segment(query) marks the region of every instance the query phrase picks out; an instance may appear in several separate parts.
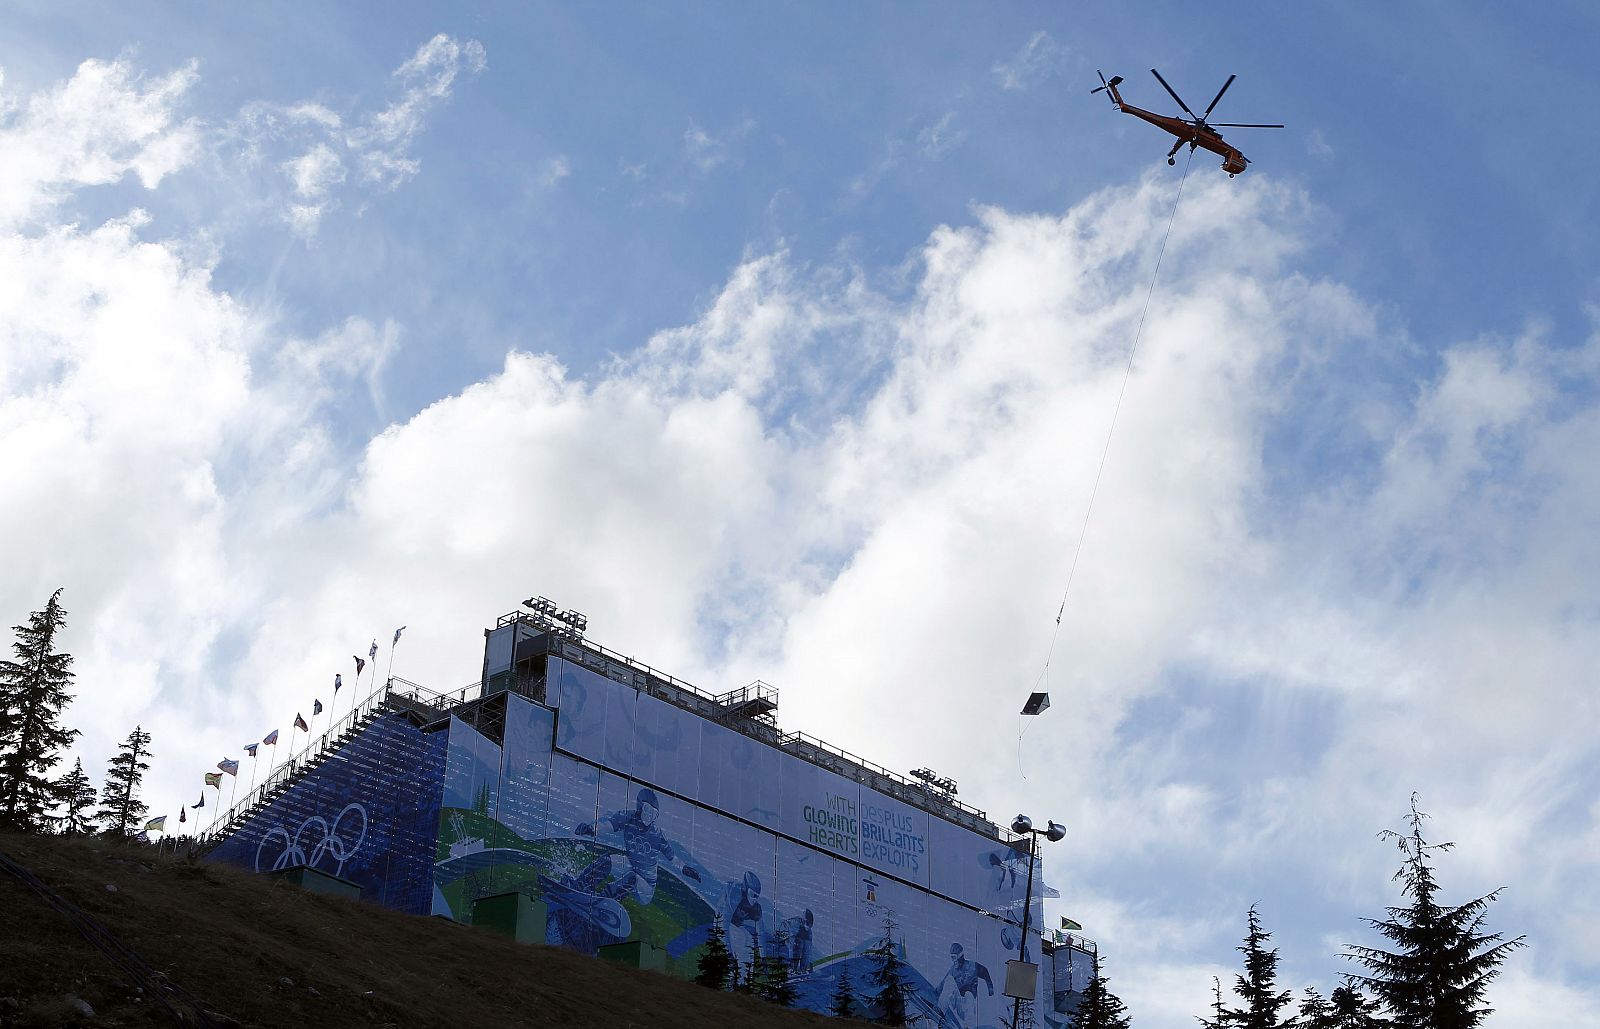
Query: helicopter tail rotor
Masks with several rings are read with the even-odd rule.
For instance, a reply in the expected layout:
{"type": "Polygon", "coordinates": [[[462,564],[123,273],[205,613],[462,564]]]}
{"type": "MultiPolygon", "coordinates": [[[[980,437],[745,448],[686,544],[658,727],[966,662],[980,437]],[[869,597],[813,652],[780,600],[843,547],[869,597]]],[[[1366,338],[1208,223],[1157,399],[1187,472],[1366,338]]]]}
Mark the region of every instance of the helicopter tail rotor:
{"type": "Polygon", "coordinates": [[[1116,75],[1107,81],[1103,73],[1097,70],[1097,74],[1102,82],[1101,86],[1091,90],[1091,95],[1102,92],[1107,92],[1112,104],[1120,109],[1121,105],[1121,99],[1116,87],[1123,81],[1123,77],[1116,75]]]}

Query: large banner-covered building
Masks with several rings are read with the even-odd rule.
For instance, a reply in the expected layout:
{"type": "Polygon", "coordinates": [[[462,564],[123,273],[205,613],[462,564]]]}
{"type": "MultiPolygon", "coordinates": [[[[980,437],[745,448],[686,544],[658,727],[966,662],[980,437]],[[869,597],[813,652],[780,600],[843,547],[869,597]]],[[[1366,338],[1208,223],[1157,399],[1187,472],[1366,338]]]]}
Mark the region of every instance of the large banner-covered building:
{"type": "MultiPolygon", "coordinates": [[[[906,962],[911,1014],[932,1025],[966,1028],[1009,1022],[1011,1001],[1002,995],[1007,959],[1018,958],[1028,854],[983,815],[946,794],[775,726],[776,691],[760,683],[714,697],[583,640],[547,619],[516,613],[488,630],[482,684],[448,699],[392,685],[321,760],[270,786],[250,811],[235,818],[215,856],[264,871],[307,864],[360,885],[364,896],[396,908],[472,922],[478,901],[519,893],[543,904],[545,941],[591,954],[624,941],[648,946],[668,972],[691,976],[714,923],[721,925],[736,960],[747,969],[760,954],[785,961],[802,1006],[825,1012],[843,977],[870,1003],[873,950],[888,936],[906,962]]],[[[1087,974],[1081,949],[1044,947],[1034,933],[1027,958],[1042,962],[1035,1021],[1058,1024],[1072,1008],[1087,974]]],[[[1037,880],[1030,925],[1040,926],[1037,880]]]]}

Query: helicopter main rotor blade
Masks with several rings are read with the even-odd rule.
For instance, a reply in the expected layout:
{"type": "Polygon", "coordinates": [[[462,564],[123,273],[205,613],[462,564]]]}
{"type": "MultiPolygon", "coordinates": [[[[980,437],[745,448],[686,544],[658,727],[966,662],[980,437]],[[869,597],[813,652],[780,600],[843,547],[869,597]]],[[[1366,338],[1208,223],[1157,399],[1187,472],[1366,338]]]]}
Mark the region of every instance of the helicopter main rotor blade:
{"type": "Polygon", "coordinates": [[[1156,69],[1152,68],[1152,73],[1180,106],[1192,118],[1199,120],[1195,114],[1159,73],[1156,69]]]}
{"type": "Polygon", "coordinates": [[[1201,120],[1204,120],[1212,111],[1235,79],[1236,75],[1230,74],[1227,80],[1201,116],[1201,120]]]}
{"type": "Polygon", "coordinates": [[[1214,127],[1231,127],[1236,128],[1241,127],[1275,129],[1281,129],[1287,126],[1280,124],[1262,124],[1240,123],[1207,123],[1214,127]]]}

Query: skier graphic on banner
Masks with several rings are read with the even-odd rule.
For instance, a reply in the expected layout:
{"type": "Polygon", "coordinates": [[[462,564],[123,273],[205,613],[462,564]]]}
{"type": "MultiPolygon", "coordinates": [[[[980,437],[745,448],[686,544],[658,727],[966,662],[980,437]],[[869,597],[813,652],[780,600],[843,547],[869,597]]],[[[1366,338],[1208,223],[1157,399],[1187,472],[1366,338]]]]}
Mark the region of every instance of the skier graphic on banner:
{"type": "Polygon", "coordinates": [[[987,986],[987,996],[994,996],[995,988],[988,969],[982,964],[967,958],[961,943],[952,943],[949,951],[952,963],[937,987],[941,1024],[952,1029],[969,1029],[974,1025],[979,999],[979,982],[987,986]]]}
{"type": "MultiPolygon", "coordinates": [[[[603,816],[594,823],[580,823],[574,830],[576,835],[596,837],[600,826],[605,825],[622,836],[623,853],[599,856],[589,868],[594,869],[602,863],[608,863],[613,878],[603,891],[605,897],[620,899],[631,895],[642,905],[649,905],[653,899],[662,859],[682,859],[682,874],[687,879],[698,882],[701,876],[688,864],[688,857],[656,826],[660,804],[657,795],[650,788],[642,788],[637,792],[635,809],[612,812],[603,816]]],[[[593,881],[594,875],[587,869],[579,877],[593,881]]]]}

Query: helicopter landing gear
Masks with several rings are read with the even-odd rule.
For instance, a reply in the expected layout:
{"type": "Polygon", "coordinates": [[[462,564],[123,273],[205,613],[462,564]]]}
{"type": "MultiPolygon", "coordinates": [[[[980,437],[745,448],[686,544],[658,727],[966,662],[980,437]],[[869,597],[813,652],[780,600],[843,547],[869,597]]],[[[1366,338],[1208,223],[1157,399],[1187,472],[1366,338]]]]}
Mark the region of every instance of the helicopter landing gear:
{"type": "Polygon", "coordinates": [[[1174,166],[1176,162],[1174,157],[1169,156],[1167,159],[1168,166],[1174,166]]]}

